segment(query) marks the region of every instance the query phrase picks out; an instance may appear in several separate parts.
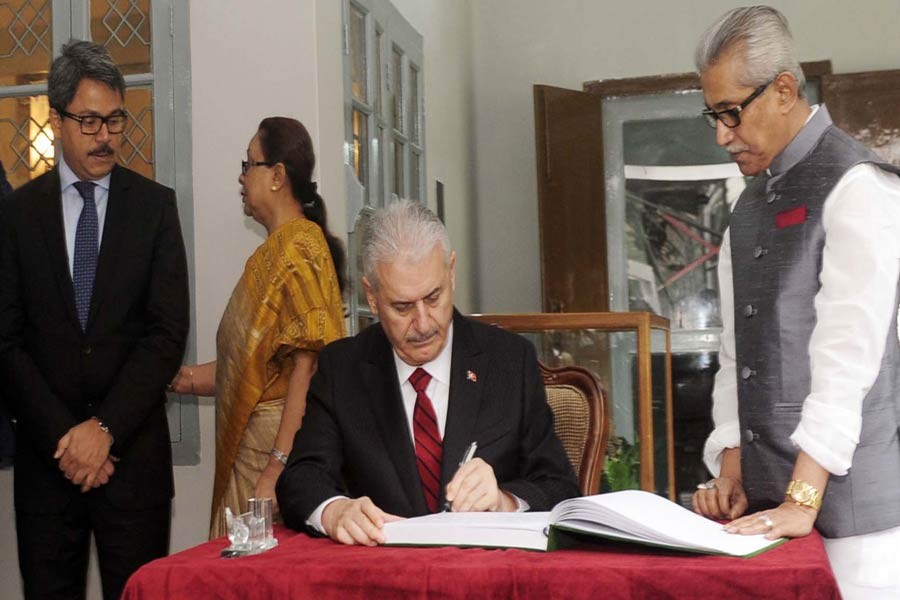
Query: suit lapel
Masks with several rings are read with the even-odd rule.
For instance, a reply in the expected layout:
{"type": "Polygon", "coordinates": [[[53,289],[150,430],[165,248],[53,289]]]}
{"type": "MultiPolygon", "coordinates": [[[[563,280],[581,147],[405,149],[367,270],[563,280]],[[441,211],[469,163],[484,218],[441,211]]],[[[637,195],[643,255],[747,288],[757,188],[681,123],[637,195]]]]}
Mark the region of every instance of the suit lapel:
{"type": "Polygon", "coordinates": [[[447,419],[445,426],[443,445],[442,478],[442,494],[447,483],[451,480],[466,449],[475,439],[475,428],[480,408],[484,377],[486,377],[485,358],[480,349],[469,321],[454,310],[454,337],[451,357],[451,377],[449,393],[447,419]]]}
{"type": "Polygon", "coordinates": [[[52,269],[56,278],[61,298],[71,319],[80,330],[68,257],[68,250],[66,244],[64,218],[63,220],[61,193],[58,171],[55,169],[46,179],[46,185],[39,193],[36,199],[41,227],[52,269]]]}
{"type": "Polygon", "coordinates": [[[369,358],[361,367],[367,397],[371,399],[369,405],[373,413],[378,429],[396,473],[414,514],[426,514],[427,510],[419,479],[414,449],[408,430],[406,413],[404,408],[392,352],[391,346],[383,332],[379,330],[378,334],[371,337],[369,352],[365,353],[369,358]]]}
{"type": "Polygon", "coordinates": [[[131,221],[131,209],[133,205],[127,191],[130,186],[128,174],[122,167],[116,166],[112,171],[102,238],[91,301],[88,328],[92,323],[102,302],[109,298],[116,275],[120,258],[124,255],[120,252],[124,239],[129,235],[128,226],[131,221]]]}

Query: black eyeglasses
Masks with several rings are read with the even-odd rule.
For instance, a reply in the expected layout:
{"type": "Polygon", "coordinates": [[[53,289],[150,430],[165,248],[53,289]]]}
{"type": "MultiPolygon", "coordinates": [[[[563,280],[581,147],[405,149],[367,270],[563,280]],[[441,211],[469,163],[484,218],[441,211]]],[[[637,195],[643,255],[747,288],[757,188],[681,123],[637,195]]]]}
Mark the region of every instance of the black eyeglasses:
{"type": "Polygon", "coordinates": [[[124,131],[128,118],[126,113],[117,113],[104,117],[96,115],[79,116],[62,110],[56,111],[63,117],[71,119],[80,123],[81,134],[92,135],[98,134],[105,123],[110,134],[119,134],[124,131]]]}
{"type": "Polygon", "coordinates": [[[731,128],[738,127],[741,123],[740,113],[755,99],[762,94],[765,90],[774,80],[774,79],[758,87],[742,102],[738,106],[720,111],[716,111],[712,109],[707,109],[701,112],[708,125],[714,129],[717,125],[717,121],[721,121],[726,127],[731,128]]]}
{"type": "Polygon", "coordinates": [[[270,167],[274,166],[274,163],[262,161],[242,160],[241,165],[241,173],[245,175],[251,167],[260,166],[265,166],[270,167]]]}

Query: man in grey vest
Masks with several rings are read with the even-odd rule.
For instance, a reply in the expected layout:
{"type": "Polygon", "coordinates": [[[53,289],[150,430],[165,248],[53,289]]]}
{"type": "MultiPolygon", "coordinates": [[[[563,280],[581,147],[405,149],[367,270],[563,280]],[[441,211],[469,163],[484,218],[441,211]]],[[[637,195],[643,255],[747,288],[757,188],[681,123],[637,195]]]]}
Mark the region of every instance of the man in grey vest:
{"type": "Polygon", "coordinates": [[[734,533],[794,537],[806,535],[815,527],[821,533],[844,598],[900,598],[900,577],[895,566],[900,545],[900,349],[897,336],[898,278],[900,271],[900,182],[894,169],[833,125],[825,106],[810,106],[804,92],[805,81],[785,18],[773,8],[761,6],[731,10],[710,27],[699,45],[696,58],[710,125],[716,128],[716,142],[728,150],[744,175],[754,177],[735,205],[720,255],[719,272],[723,329],[713,400],[714,428],[703,455],[715,478],[699,486],[694,498],[695,511],[713,518],[735,519],[725,528],[734,533]]]}

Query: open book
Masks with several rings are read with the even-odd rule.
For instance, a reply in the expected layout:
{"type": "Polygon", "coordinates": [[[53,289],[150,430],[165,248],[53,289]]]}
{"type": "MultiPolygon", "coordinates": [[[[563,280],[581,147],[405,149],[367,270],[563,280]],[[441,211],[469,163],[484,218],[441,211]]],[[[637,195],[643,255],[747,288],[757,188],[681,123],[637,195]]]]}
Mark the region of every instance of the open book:
{"type": "Polygon", "coordinates": [[[664,498],[650,492],[631,490],[571,499],[561,502],[550,512],[516,513],[439,513],[385,524],[384,531],[387,545],[435,546],[444,545],[531,549],[544,551],[558,549],[567,533],[604,538],[696,553],[750,557],[783,543],[786,539],[768,540],[762,535],[745,536],[725,532],[721,524],[698,515],[664,498]]]}

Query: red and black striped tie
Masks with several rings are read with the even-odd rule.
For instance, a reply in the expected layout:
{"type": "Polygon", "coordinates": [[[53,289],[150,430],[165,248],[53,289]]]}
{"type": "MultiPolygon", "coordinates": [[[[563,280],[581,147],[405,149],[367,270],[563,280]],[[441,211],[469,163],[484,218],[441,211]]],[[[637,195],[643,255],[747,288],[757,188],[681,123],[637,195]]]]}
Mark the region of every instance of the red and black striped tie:
{"type": "Polygon", "coordinates": [[[413,415],[413,427],[417,465],[427,506],[432,513],[437,512],[439,503],[442,453],[442,443],[433,406],[425,391],[432,378],[424,369],[418,367],[408,379],[416,392],[416,402],[413,415]]]}

